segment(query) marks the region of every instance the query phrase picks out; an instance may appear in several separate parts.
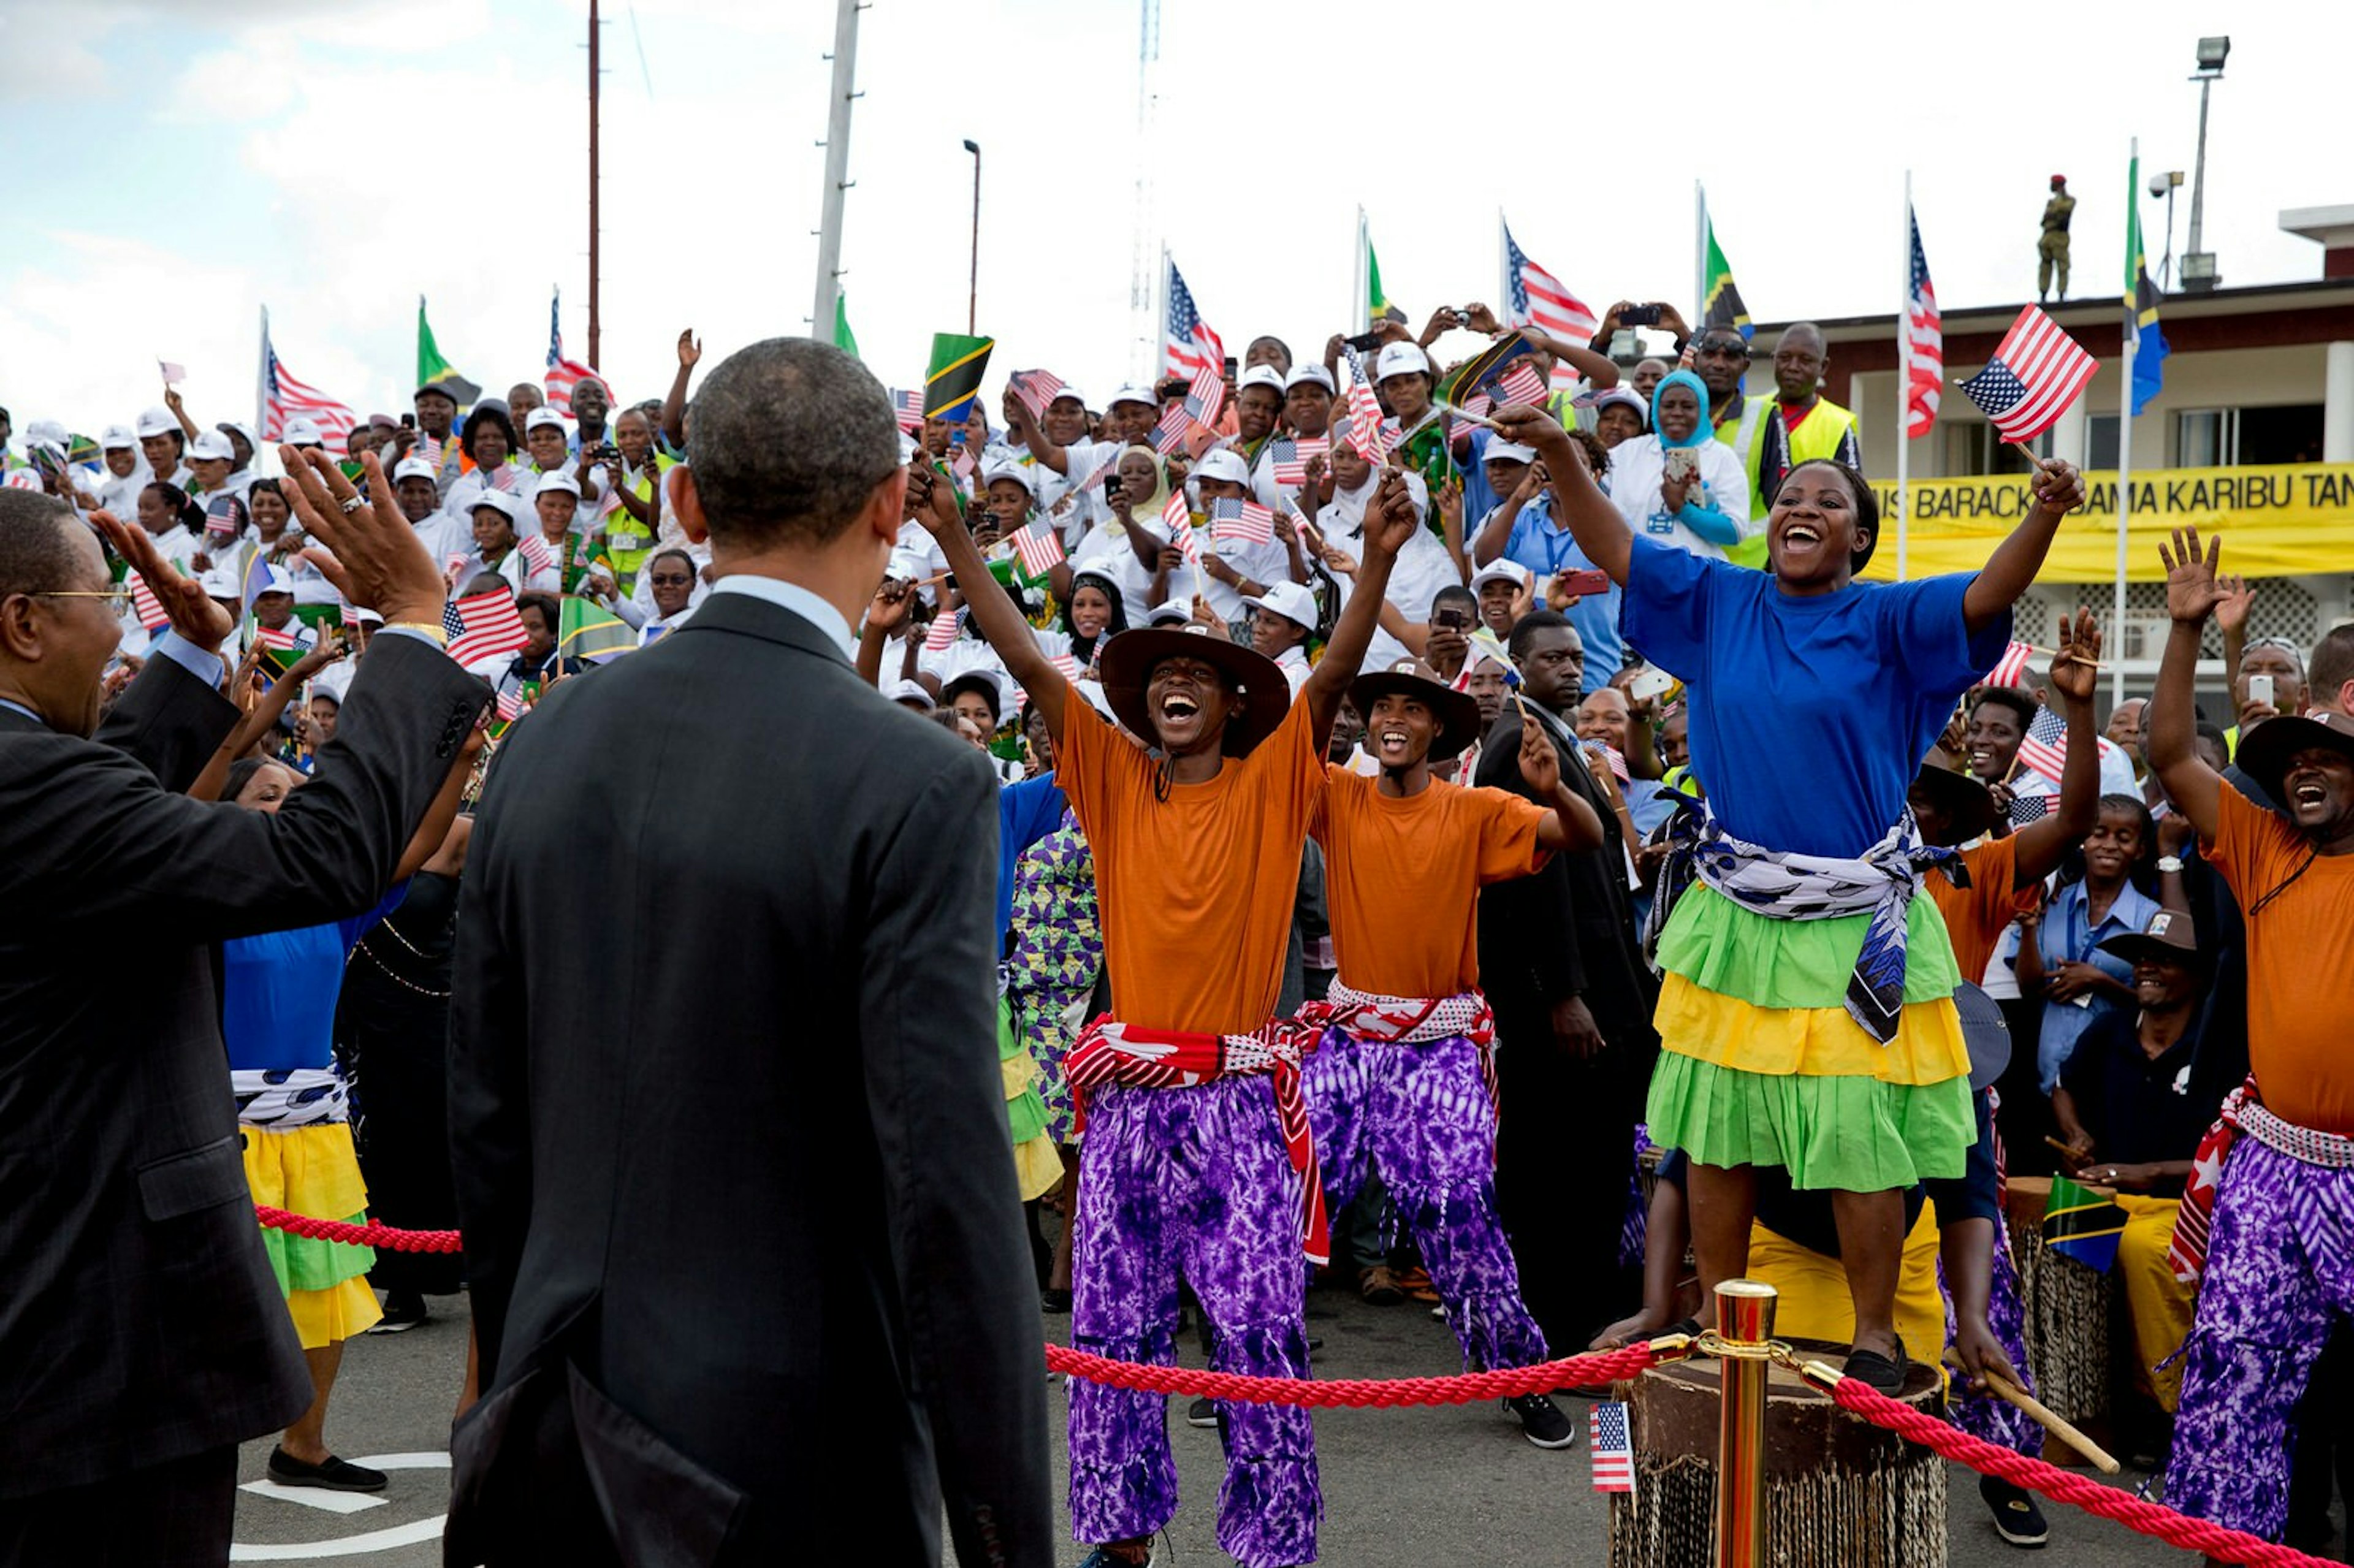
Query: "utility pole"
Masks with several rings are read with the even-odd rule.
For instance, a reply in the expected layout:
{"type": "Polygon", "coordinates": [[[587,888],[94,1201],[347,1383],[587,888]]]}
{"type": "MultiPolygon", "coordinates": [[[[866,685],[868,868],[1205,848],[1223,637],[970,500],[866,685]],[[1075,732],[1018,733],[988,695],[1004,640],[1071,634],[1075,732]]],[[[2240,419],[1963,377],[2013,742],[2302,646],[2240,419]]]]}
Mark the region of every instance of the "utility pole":
{"type": "Polygon", "coordinates": [[[811,335],[823,342],[832,342],[837,310],[839,267],[852,107],[854,99],[854,62],[859,0],[838,0],[827,132],[823,145],[827,151],[814,302],[811,317],[811,335]]]}
{"type": "Polygon", "coordinates": [[[588,364],[601,366],[599,297],[599,80],[600,71],[599,0],[589,0],[588,51],[588,364]]]}
{"type": "Polygon", "coordinates": [[[980,145],[974,140],[965,139],[962,145],[972,155],[974,177],[969,298],[968,334],[977,334],[977,293],[978,242],[981,189],[981,154],[980,145]]]}

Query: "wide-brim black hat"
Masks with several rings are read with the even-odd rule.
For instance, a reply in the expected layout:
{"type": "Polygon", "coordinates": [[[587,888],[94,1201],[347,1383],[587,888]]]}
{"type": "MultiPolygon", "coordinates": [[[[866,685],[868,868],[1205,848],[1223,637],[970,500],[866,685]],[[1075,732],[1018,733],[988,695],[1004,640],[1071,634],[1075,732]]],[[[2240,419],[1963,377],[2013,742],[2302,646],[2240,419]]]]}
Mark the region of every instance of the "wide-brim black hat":
{"type": "Polygon", "coordinates": [[[1222,736],[1222,752],[1238,758],[1246,756],[1281,725],[1291,702],[1290,686],[1278,665],[1255,651],[1210,633],[1204,627],[1133,629],[1103,641],[1097,658],[1098,675],[1116,717],[1132,733],[1150,742],[1156,736],[1145,694],[1151,672],[1159,662],[1178,656],[1209,662],[1238,688],[1244,698],[1243,708],[1231,718],[1222,736]]]}
{"type": "Polygon", "coordinates": [[[1918,770],[1915,782],[1943,807],[1954,824],[1953,842],[1956,845],[1968,843],[1991,831],[1998,815],[1992,792],[1973,776],[1925,762],[1918,770]]]}
{"type": "Polygon", "coordinates": [[[1373,701],[1385,694],[1405,694],[1428,705],[1438,723],[1430,751],[1432,758],[1456,758],[1483,733],[1477,701],[1466,692],[1457,692],[1419,662],[1404,660],[1386,669],[1361,673],[1351,685],[1350,697],[1361,718],[1370,726],[1373,701]]]}
{"type": "Polygon", "coordinates": [[[2010,1061],[2012,1039],[1999,1006],[1976,984],[1966,980],[1956,989],[1955,1001],[1970,1061],[1970,1086],[1973,1092],[1983,1090],[1997,1082],[2010,1061]]]}
{"type": "Polygon", "coordinates": [[[2354,720],[2327,710],[2310,716],[2281,716],[2266,719],[2241,736],[2233,758],[2239,768],[2262,787],[2274,802],[2285,810],[2288,804],[2284,796],[2284,779],[2290,759],[2300,750],[2327,747],[2354,760],[2354,720]]]}

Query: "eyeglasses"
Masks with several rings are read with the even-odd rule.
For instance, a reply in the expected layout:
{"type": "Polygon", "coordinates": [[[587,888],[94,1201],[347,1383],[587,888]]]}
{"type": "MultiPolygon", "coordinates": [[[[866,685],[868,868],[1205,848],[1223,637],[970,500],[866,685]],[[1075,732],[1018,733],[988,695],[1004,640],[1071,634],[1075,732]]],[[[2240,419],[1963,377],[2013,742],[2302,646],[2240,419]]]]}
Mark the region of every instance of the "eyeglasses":
{"type": "Polygon", "coordinates": [[[129,611],[133,602],[133,591],[127,588],[119,587],[104,590],[48,590],[27,593],[28,598],[85,598],[103,600],[108,610],[118,617],[129,611]]]}
{"type": "Polygon", "coordinates": [[[1740,342],[1704,341],[1699,346],[1695,353],[1745,360],[1751,357],[1747,345],[1740,342]]]}

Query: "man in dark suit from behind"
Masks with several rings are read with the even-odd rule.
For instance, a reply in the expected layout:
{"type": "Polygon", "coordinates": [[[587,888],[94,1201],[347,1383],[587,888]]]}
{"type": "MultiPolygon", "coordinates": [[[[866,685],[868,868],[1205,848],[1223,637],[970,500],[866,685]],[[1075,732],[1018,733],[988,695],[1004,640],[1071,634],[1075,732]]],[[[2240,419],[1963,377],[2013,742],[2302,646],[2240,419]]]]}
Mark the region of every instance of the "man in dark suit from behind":
{"type": "MultiPolygon", "coordinates": [[[[1522,1278],[1523,1298],[1552,1345],[1576,1350],[1633,1304],[1634,1277],[1619,1266],[1618,1245],[1633,1166],[1633,1134],[1659,1046],[1651,1019],[1658,994],[1634,931],[1627,880],[1628,851],[1614,804],[1595,779],[1566,718],[1580,701],[1583,650],[1576,630],[1558,612],[1540,609],[1514,625],[1509,652],[1522,673],[1522,697],[1560,751],[1563,782],[1585,797],[1602,821],[1605,842],[1596,850],[1559,853],[1533,876],[1489,885],[1480,894],[1478,927],[1481,977],[1497,1018],[1500,1109],[1497,1183],[1500,1208],[1522,1278]]],[[[1508,707],[1483,746],[1475,782],[1537,799],[1517,768],[1521,711],[1508,707]]]]}
{"type": "Polygon", "coordinates": [[[718,366],[693,403],[693,450],[676,510],[691,538],[710,540],[716,584],[693,620],[650,649],[557,687],[504,744],[477,820],[461,914],[451,1048],[452,1142],[485,1395],[454,1429],[451,1563],[937,1563],[944,1513],[960,1563],[1041,1565],[1051,1549],[1041,1323],[1013,1171],[993,1020],[995,789],[981,754],[889,704],[855,674],[848,647],[898,534],[906,481],[887,395],[853,358],[797,338],[754,344],[718,366]]]}
{"type": "MultiPolygon", "coordinates": [[[[212,944],[355,916],[385,895],[404,846],[452,768],[490,692],[440,652],[443,593],[436,567],[397,509],[359,506],[343,477],[283,448],[304,530],[334,548],[353,599],[385,614],[313,779],[272,815],[191,800],[185,792],[243,714],[221,691],[229,613],[159,558],[145,535],[100,514],[173,620],[101,726],[101,674],[120,637],[118,592],[91,527],[54,499],[0,490],[0,1563],[191,1568],[228,1562],[239,1440],[282,1427],[312,1402],[311,1383],[254,1223],[222,1038],[212,944]]],[[[374,493],[391,491],[369,457],[374,493]]]]}

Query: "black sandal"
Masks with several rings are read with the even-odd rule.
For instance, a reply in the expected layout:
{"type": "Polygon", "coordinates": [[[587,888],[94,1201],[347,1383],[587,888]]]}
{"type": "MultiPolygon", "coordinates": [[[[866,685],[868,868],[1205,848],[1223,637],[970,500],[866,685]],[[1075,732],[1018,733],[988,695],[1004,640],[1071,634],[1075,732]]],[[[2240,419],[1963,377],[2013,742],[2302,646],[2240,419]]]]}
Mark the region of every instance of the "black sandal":
{"type": "Polygon", "coordinates": [[[1870,1350],[1851,1349],[1844,1363],[1845,1375],[1858,1379],[1880,1393],[1893,1398],[1902,1394],[1909,1365],[1903,1340],[1900,1335],[1896,1340],[1894,1358],[1870,1350]]]}

